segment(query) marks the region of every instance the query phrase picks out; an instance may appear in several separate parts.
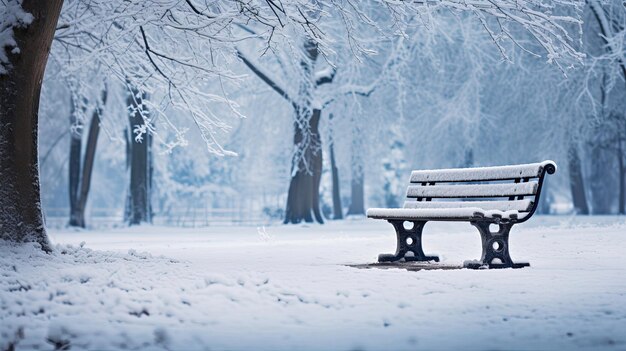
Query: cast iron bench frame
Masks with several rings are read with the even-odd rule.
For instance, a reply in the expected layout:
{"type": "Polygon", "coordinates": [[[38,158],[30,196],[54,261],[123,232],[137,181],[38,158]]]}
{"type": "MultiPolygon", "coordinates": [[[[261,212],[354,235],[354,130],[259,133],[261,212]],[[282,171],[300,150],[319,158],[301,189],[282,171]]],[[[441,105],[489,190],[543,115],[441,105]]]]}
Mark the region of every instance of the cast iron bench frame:
{"type": "MultiPolygon", "coordinates": [[[[387,220],[395,228],[397,239],[396,254],[379,254],[378,262],[415,261],[432,261],[439,262],[439,257],[426,255],[422,247],[422,234],[425,224],[429,221],[461,221],[468,222],[478,230],[481,236],[482,252],[480,260],[464,261],[464,267],[473,269],[484,268],[520,268],[530,265],[525,262],[513,262],[509,254],[509,236],[512,226],[527,221],[535,212],[538,206],[545,175],[556,173],[556,165],[552,160],[535,164],[463,169],[454,169],[419,171],[413,171],[407,193],[407,198],[416,198],[418,202],[430,202],[434,198],[457,199],[482,198],[478,203],[490,205],[512,204],[521,206],[520,201],[526,196],[534,196],[529,208],[521,211],[506,212],[506,206],[489,210],[479,211],[468,215],[444,216],[429,216],[422,208],[412,209],[407,207],[412,205],[410,201],[405,202],[404,209],[368,209],[367,217],[387,220]],[[516,203],[507,203],[503,201],[493,202],[485,199],[485,184],[507,184],[500,181],[514,181],[512,187],[518,189],[531,180],[536,180],[536,186],[532,192],[528,191],[519,195],[494,196],[489,198],[505,197],[516,203]],[[475,196],[457,196],[443,193],[428,197],[411,196],[412,188],[423,191],[425,187],[433,187],[438,183],[461,185],[476,185],[475,196]],[[450,172],[465,171],[474,172],[477,176],[462,177],[462,173],[450,177],[450,172]],[[512,171],[517,172],[516,166],[521,171],[514,174],[522,174],[526,170],[524,177],[514,177],[512,171]],[[537,173],[529,174],[528,169],[537,166],[537,173]],[[492,224],[498,225],[498,230],[494,232],[489,229],[492,224]],[[384,211],[397,211],[395,215],[384,215],[384,211]],[[411,228],[404,227],[407,222],[413,223],[411,228]],[[423,178],[433,178],[434,182],[423,178]],[[420,213],[421,210],[423,215],[410,215],[420,213]],[[413,181],[416,177],[420,181],[413,181]]],[[[446,207],[445,201],[437,201],[434,208],[445,210],[458,210],[458,207],[446,207]]],[[[424,204],[412,202],[415,206],[432,206],[433,204],[424,204]]],[[[470,195],[473,187],[466,187],[470,195]]]]}

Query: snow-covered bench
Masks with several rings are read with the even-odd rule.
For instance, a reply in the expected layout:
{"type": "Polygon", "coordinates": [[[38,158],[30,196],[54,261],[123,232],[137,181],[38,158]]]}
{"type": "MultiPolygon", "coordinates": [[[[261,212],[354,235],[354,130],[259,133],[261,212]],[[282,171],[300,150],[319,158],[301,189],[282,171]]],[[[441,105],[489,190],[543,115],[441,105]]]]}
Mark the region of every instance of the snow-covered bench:
{"type": "Polygon", "coordinates": [[[378,257],[379,262],[409,261],[439,261],[439,257],[425,255],[422,248],[422,230],[427,221],[467,221],[479,230],[482,241],[482,255],[479,261],[465,261],[464,266],[468,268],[487,267],[491,268],[526,267],[529,263],[514,263],[509,256],[509,232],[513,225],[528,220],[536,210],[545,175],[555,173],[557,166],[552,160],[539,163],[477,168],[428,170],[412,171],[404,208],[371,208],[366,212],[369,218],[388,220],[394,227],[397,235],[397,249],[395,254],[382,254],[378,257]],[[490,231],[491,224],[499,226],[497,231],[490,231]]]}

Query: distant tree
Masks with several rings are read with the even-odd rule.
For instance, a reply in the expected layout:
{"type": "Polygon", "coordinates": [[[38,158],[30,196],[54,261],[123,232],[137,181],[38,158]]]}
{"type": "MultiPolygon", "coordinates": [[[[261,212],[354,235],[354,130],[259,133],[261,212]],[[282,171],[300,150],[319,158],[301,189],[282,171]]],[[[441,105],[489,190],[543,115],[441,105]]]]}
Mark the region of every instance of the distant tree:
{"type": "Polygon", "coordinates": [[[584,69],[580,70],[574,77],[578,94],[575,98],[575,104],[578,108],[577,115],[584,123],[579,130],[574,130],[569,153],[570,184],[575,211],[582,214],[605,214],[614,213],[616,206],[619,213],[624,194],[620,189],[624,184],[622,168],[619,163],[624,159],[620,156],[622,126],[618,122],[626,106],[626,54],[622,48],[626,31],[626,9],[621,1],[614,0],[603,2],[596,0],[586,0],[584,12],[585,23],[582,49],[586,55],[584,69]]]}
{"type": "Polygon", "coordinates": [[[331,127],[329,131],[330,136],[329,149],[331,170],[332,182],[332,192],[333,214],[333,219],[336,220],[343,219],[343,208],[341,202],[340,182],[339,177],[339,171],[336,162],[333,132],[332,125],[333,116],[332,112],[329,116],[329,124],[331,124],[331,127]]]}
{"type": "Polygon", "coordinates": [[[625,210],[624,198],[625,194],[624,184],[626,180],[624,170],[624,157],[622,149],[623,136],[626,126],[623,122],[626,97],[626,53],[623,48],[626,37],[626,8],[622,1],[615,1],[601,2],[597,0],[588,0],[587,3],[592,19],[588,25],[590,29],[587,35],[589,44],[586,46],[588,51],[589,70],[594,71],[596,78],[587,84],[595,84],[599,86],[597,97],[598,103],[593,111],[595,115],[592,119],[593,126],[591,130],[592,136],[590,140],[592,170],[590,179],[592,196],[593,212],[599,214],[607,214],[613,211],[613,204],[617,203],[617,212],[623,214],[625,210]],[[614,78],[621,74],[621,83],[614,78]],[[617,183],[618,192],[614,191],[617,183]],[[611,161],[617,159],[615,163],[611,161]]]}
{"type": "Polygon", "coordinates": [[[365,215],[365,174],[364,163],[365,143],[363,133],[365,128],[361,124],[356,115],[357,111],[354,111],[351,115],[351,131],[350,168],[351,172],[350,191],[350,203],[347,212],[347,216],[356,216],[365,215]]]}
{"type": "MultiPolygon", "coordinates": [[[[282,97],[291,105],[294,111],[294,152],[292,158],[292,168],[285,213],[284,223],[298,223],[302,221],[324,223],[320,210],[319,190],[322,171],[322,147],[319,126],[324,108],[334,101],[338,95],[357,94],[367,96],[373,91],[374,85],[365,86],[338,84],[333,84],[337,71],[331,67],[320,67],[318,60],[321,54],[319,44],[311,37],[302,38],[301,48],[297,52],[298,64],[287,58],[282,59],[277,54],[275,58],[283,70],[290,68],[297,80],[291,80],[290,84],[269,73],[268,69],[252,58],[242,48],[238,49],[238,54],[242,61],[253,73],[282,97]],[[331,86],[325,91],[326,86],[331,86]]],[[[247,32],[255,36],[256,32],[248,27],[243,27],[247,32]]]]}
{"type": "Polygon", "coordinates": [[[79,110],[85,111],[85,106],[78,106],[77,100],[72,93],[72,97],[70,123],[71,132],[69,165],[69,178],[70,216],[69,225],[86,228],[85,215],[85,211],[90,188],[100,127],[100,122],[107,99],[107,88],[103,87],[100,99],[97,102],[91,118],[84,153],[82,152],[83,129],[82,117],[78,117],[79,110]]]}
{"type": "Polygon", "coordinates": [[[149,111],[146,102],[148,98],[146,92],[141,92],[135,88],[130,88],[127,96],[128,116],[129,126],[126,133],[127,151],[127,166],[129,175],[129,179],[125,215],[125,221],[130,225],[137,225],[143,223],[152,223],[152,207],[151,203],[152,193],[153,160],[152,151],[152,133],[146,130],[141,130],[142,126],[154,124],[145,122],[149,117],[149,111]]]}
{"type": "Polygon", "coordinates": [[[382,159],[383,163],[383,171],[384,179],[383,188],[384,192],[385,206],[390,207],[403,207],[399,201],[404,194],[398,193],[404,190],[403,187],[406,184],[400,184],[399,181],[406,181],[407,175],[407,168],[405,156],[405,144],[404,137],[399,125],[391,128],[389,149],[388,156],[382,159]]]}
{"type": "Polygon", "coordinates": [[[571,188],[573,206],[575,213],[583,215],[590,214],[587,199],[582,163],[579,154],[578,148],[576,144],[572,142],[570,145],[567,156],[568,156],[568,166],[570,182],[570,190],[571,188]]]}

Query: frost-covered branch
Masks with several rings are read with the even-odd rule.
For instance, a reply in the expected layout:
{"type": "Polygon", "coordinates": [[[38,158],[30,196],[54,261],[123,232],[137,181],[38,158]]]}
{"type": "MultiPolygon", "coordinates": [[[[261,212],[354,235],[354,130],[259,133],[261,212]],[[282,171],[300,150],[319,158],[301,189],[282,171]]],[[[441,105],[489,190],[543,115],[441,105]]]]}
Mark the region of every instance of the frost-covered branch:
{"type": "Polygon", "coordinates": [[[270,79],[271,74],[266,70],[264,70],[260,64],[252,59],[247,57],[240,49],[237,52],[238,57],[241,58],[244,63],[251,71],[271,88],[290,103],[295,104],[294,100],[290,96],[287,92],[285,88],[283,88],[284,85],[279,83],[278,77],[271,77],[270,79]]]}
{"type": "Polygon", "coordinates": [[[612,25],[606,15],[604,7],[600,4],[598,0],[587,0],[594,16],[598,23],[600,30],[600,34],[606,45],[607,50],[612,58],[619,64],[623,76],[626,81],[626,44],[624,44],[626,37],[626,31],[624,27],[625,23],[618,23],[616,18],[612,25]],[[616,26],[617,32],[613,32],[616,26]]]}
{"type": "Polygon", "coordinates": [[[444,10],[474,14],[491,37],[494,43],[506,59],[506,49],[503,45],[505,39],[525,50],[530,51],[515,34],[514,26],[525,30],[544,51],[549,63],[559,64],[557,60],[564,60],[573,59],[579,61],[584,57],[574,46],[575,41],[569,31],[572,26],[580,28],[582,24],[579,14],[584,4],[582,0],[568,0],[549,2],[538,0],[420,0],[406,1],[384,0],[388,7],[395,8],[395,12],[408,13],[416,13],[422,18],[430,18],[436,15],[437,11],[444,10]]]}
{"type": "MultiPolygon", "coordinates": [[[[67,0],[57,30],[52,55],[63,68],[63,75],[89,70],[116,77],[122,85],[129,79],[134,86],[148,92],[155,101],[153,112],[171,126],[176,124],[166,110],[176,108],[191,118],[200,129],[211,152],[222,154],[219,134],[229,129],[223,112],[217,112],[216,104],[225,106],[229,115],[240,116],[234,100],[228,97],[224,85],[236,87],[244,77],[233,64],[240,60],[265,83],[295,106],[311,101],[318,107],[326,100],[301,88],[307,85],[323,87],[328,94],[369,95],[374,90],[361,80],[346,79],[341,66],[352,60],[365,65],[394,38],[419,35],[419,31],[436,31],[445,36],[445,30],[435,27],[437,18],[449,13],[475,15],[505,58],[508,49],[504,44],[507,39],[530,53],[532,49],[519,34],[523,30],[545,51],[550,63],[580,57],[567,30],[580,24],[577,14],[580,0],[561,0],[552,4],[537,0],[435,0],[362,2],[354,0],[220,0],[214,1],[184,0],[147,0],[143,1],[99,0],[67,0]],[[303,40],[313,43],[321,59],[305,72],[299,68],[306,59],[301,50],[303,40]],[[250,43],[257,47],[256,41],[265,47],[258,50],[278,63],[273,69],[261,66],[255,57],[243,50],[250,43]]],[[[364,81],[370,82],[377,77],[363,68],[364,81]]],[[[184,145],[182,140],[166,142],[172,145],[184,145]]],[[[176,132],[177,138],[185,134],[176,132]]]]}

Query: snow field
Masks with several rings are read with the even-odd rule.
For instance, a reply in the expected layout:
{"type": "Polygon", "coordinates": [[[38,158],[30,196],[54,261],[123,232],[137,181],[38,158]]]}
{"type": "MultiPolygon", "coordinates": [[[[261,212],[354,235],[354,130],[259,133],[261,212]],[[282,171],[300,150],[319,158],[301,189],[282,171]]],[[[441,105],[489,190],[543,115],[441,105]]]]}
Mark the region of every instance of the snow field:
{"type": "MultiPolygon", "coordinates": [[[[17,349],[112,349],[313,350],[518,349],[626,349],[626,283],[625,274],[626,219],[618,217],[592,218],[536,217],[526,224],[512,227],[510,252],[514,260],[530,260],[531,268],[481,271],[466,270],[409,272],[402,270],[355,269],[344,265],[373,262],[379,253],[392,253],[396,245],[392,226],[383,221],[359,220],[308,226],[242,227],[216,227],[188,229],[143,226],[102,232],[59,231],[50,234],[58,245],[56,251],[48,256],[32,245],[15,246],[0,244],[0,350],[15,342],[17,349]]],[[[424,230],[425,253],[439,254],[444,263],[457,263],[480,256],[480,240],[477,231],[466,223],[428,223],[424,230]]]]}

